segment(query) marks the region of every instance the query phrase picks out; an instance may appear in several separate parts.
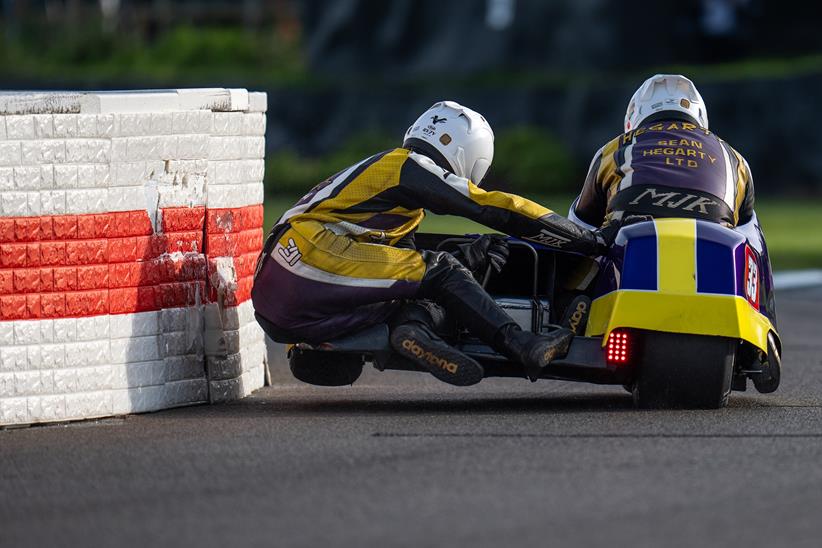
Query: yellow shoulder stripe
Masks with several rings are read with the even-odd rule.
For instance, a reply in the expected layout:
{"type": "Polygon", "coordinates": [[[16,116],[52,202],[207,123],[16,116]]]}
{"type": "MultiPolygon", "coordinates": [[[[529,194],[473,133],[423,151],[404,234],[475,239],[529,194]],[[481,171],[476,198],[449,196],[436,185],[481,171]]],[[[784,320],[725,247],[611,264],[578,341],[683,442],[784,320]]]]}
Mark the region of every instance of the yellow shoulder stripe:
{"type": "Polygon", "coordinates": [[[534,219],[538,219],[546,215],[553,213],[553,211],[535,202],[520,196],[499,191],[486,191],[469,181],[468,186],[470,199],[479,205],[499,208],[514,212],[534,219]]]}

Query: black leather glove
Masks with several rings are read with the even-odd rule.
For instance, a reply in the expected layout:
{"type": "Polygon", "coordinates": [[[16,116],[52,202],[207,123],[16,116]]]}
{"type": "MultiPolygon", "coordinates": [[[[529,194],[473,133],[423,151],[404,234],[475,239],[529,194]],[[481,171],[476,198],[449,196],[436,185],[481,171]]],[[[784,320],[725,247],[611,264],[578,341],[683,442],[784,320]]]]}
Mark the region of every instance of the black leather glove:
{"type": "Polygon", "coordinates": [[[621,219],[612,221],[607,225],[594,231],[599,249],[598,255],[606,255],[613,244],[618,233],[621,228],[636,223],[648,221],[652,221],[653,217],[649,215],[629,215],[621,219]]]}
{"type": "Polygon", "coordinates": [[[499,273],[507,262],[509,251],[506,236],[498,234],[485,234],[469,243],[457,245],[458,251],[453,255],[462,263],[476,276],[482,276],[489,265],[495,272],[499,273]]]}

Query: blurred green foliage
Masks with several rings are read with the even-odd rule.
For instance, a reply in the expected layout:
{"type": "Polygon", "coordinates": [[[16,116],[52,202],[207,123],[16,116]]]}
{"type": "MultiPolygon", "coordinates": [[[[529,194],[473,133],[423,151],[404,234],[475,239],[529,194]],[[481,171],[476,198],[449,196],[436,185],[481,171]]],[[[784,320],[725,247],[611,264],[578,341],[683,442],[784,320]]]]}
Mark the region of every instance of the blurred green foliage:
{"type": "Polygon", "coordinates": [[[132,82],[165,84],[171,80],[183,86],[188,83],[225,82],[233,79],[260,84],[273,82],[284,83],[307,81],[307,73],[299,41],[276,32],[252,31],[236,27],[195,27],[186,25],[176,26],[152,36],[125,29],[117,32],[105,30],[101,22],[92,20],[78,27],[52,28],[43,24],[29,23],[12,35],[0,28],[0,76],[23,79],[64,80],[75,84],[82,81],[89,85],[132,82]]]}
{"type": "Polygon", "coordinates": [[[496,135],[494,161],[486,185],[490,188],[501,188],[521,193],[528,192],[546,194],[573,191],[576,181],[574,177],[575,166],[570,152],[564,144],[548,130],[533,126],[519,126],[498,131],[496,135]]]}
{"type": "MultiPolygon", "coordinates": [[[[498,131],[495,140],[495,153],[493,165],[483,185],[486,188],[501,189],[518,193],[533,193],[540,194],[573,191],[580,179],[574,176],[574,165],[569,152],[560,140],[544,129],[528,126],[520,126],[498,131]]],[[[269,154],[266,165],[266,193],[271,196],[279,194],[291,195],[304,193],[323,180],[373,154],[400,145],[399,138],[374,130],[370,130],[355,135],[329,154],[316,157],[301,156],[288,149],[269,154]]]]}
{"type": "Polygon", "coordinates": [[[294,195],[304,194],[314,186],[334,174],[376,153],[400,145],[397,138],[374,130],[369,130],[355,135],[327,155],[312,157],[301,156],[290,149],[286,149],[267,154],[265,182],[265,187],[267,195],[275,195],[279,194],[294,195]]]}

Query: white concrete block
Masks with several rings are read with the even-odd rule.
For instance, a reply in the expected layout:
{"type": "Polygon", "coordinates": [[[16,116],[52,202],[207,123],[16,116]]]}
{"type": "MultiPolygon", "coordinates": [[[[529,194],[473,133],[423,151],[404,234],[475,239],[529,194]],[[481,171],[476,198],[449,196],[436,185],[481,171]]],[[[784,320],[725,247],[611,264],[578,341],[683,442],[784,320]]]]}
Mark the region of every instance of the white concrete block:
{"type": "Polygon", "coordinates": [[[54,370],[49,369],[45,369],[40,371],[40,377],[41,395],[49,395],[54,393],[54,370]]]}
{"type": "Polygon", "coordinates": [[[166,377],[166,364],[161,360],[126,364],[126,368],[130,387],[141,386],[159,386],[165,383],[166,377]]]}
{"type": "Polygon", "coordinates": [[[250,159],[264,159],[265,155],[265,141],[264,137],[261,136],[257,137],[245,137],[245,144],[246,148],[244,153],[244,157],[250,159]]]}
{"type": "Polygon", "coordinates": [[[40,194],[39,192],[27,192],[27,215],[31,217],[40,216],[42,212],[42,208],[40,194]]]}
{"type": "Polygon", "coordinates": [[[28,212],[28,195],[24,192],[2,192],[2,212],[4,216],[15,217],[27,216],[28,212]]]}
{"type": "Polygon", "coordinates": [[[78,390],[82,392],[91,392],[111,389],[113,378],[113,366],[109,365],[99,365],[95,367],[82,367],[77,370],[78,378],[78,390]]]}
{"type": "Polygon", "coordinates": [[[161,353],[162,357],[180,356],[187,354],[189,350],[187,342],[187,337],[185,332],[169,332],[162,335],[160,339],[161,349],[161,353]]]}
{"type": "Polygon", "coordinates": [[[228,184],[224,185],[212,184],[208,185],[208,192],[207,203],[209,207],[219,208],[240,207],[262,203],[264,198],[264,191],[262,183],[244,183],[240,184],[228,184]]]}
{"type": "Polygon", "coordinates": [[[4,140],[7,138],[6,133],[6,127],[5,116],[0,116],[0,140],[4,140]]]}
{"type": "Polygon", "coordinates": [[[94,164],[94,186],[104,188],[109,186],[111,182],[110,171],[110,164],[106,163],[107,164],[94,164]]]}
{"type": "Polygon", "coordinates": [[[212,129],[213,135],[242,135],[244,126],[243,112],[216,112],[213,114],[212,129]]]}
{"type": "Polygon", "coordinates": [[[243,115],[243,133],[246,135],[250,135],[261,136],[265,135],[266,123],[266,117],[264,113],[260,112],[250,112],[243,115]]]}
{"type": "Polygon", "coordinates": [[[142,337],[151,335],[155,335],[159,333],[159,313],[155,311],[131,314],[113,315],[109,316],[110,328],[110,335],[112,339],[134,337],[142,337]]]}
{"type": "Polygon", "coordinates": [[[78,123],[77,116],[74,114],[54,114],[53,117],[54,137],[61,138],[72,138],[78,136],[78,123]]]}
{"type": "Polygon", "coordinates": [[[146,203],[146,197],[144,189],[138,186],[133,187],[110,187],[104,190],[108,190],[106,205],[106,210],[111,212],[118,211],[129,211],[142,208],[146,203]]]}
{"type": "Polygon", "coordinates": [[[77,370],[73,368],[65,368],[54,371],[54,392],[60,394],[66,394],[78,391],[78,381],[77,370]]]}
{"type": "Polygon", "coordinates": [[[127,162],[128,138],[119,137],[111,139],[110,158],[111,162],[127,162]]]}
{"type": "Polygon", "coordinates": [[[65,367],[65,344],[59,343],[57,344],[42,344],[40,348],[41,350],[41,356],[42,362],[45,366],[55,370],[60,369],[65,367]]]}
{"type": "Polygon", "coordinates": [[[165,407],[165,388],[161,385],[159,386],[153,386],[141,387],[128,390],[128,397],[130,408],[130,412],[146,412],[159,410],[165,407]]]}
{"type": "MultiPolygon", "coordinates": [[[[54,341],[54,320],[50,319],[43,319],[37,321],[40,331],[40,341],[44,343],[49,343],[54,341]]],[[[2,344],[1,340],[0,344],[2,344]]]]}
{"type": "Polygon", "coordinates": [[[108,140],[94,139],[70,139],[65,142],[66,150],[66,160],[71,163],[106,163],[110,161],[110,156],[111,142],[108,140]]]}
{"type": "Polygon", "coordinates": [[[119,119],[113,114],[97,114],[96,117],[97,136],[101,138],[110,138],[117,134],[119,130],[119,119]]]}
{"type": "MultiPolygon", "coordinates": [[[[98,317],[90,316],[92,317],[85,317],[77,318],[76,321],[77,341],[91,341],[99,339],[108,338],[108,330],[106,325],[106,333],[98,333],[96,329],[98,322],[98,317]]],[[[107,319],[108,315],[103,317],[107,319]]]]}
{"type": "Polygon", "coordinates": [[[185,331],[187,324],[187,309],[182,307],[178,308],[171,308],[160,311],[160,324],[161,332],[167,333],[165,332],[185,331]]]}
{"type": "Polygon", "coordinates": [[[14,334],[14,344],[18,345],[37,344],[41,342],[41,332],[39,322],[38,320],[22,321],[24,320],[18,320],[13,322],[14,334]]]}
{"type": "Polygon", "coordinates": [[[161,208],[169,207],[192,206],[199,206],[205,204],[205,176],[194,174],[188,174],[181,177],[175,184],[158,186],[159,200],[157,205],[161,208]]]}
{"type": "Polygon", "coordinates": [[[54,185],[54,166],[51,164],[40,164],[40,175],[41,189],[51,189],[54,185]]]}
{"type": "Polygon", "coordinates": [[[145,181],[145,176],[146,162],[129,162],[127,163],[114,163],[111,165],[112,175],[112,186],[129,186],[142,185],[145,181]]]}
{"type": "Polygon", "coordinates": [[[14,374],[15,394],[17,396],[25,396],[38,395],[41,391],[41,376],[39,371],[22,371],[14,374]]]}
{"type": "Polygon", "coordinates": [[[0,372],[0,399],[5,398],[12,397],[16,394],[15,387],[15,373],[11,372],[0,372]]]}
{"type": "Polygon", "coordinates": [[[88,188],[96,186],[94,183],[95,175],[95,164],[83,164],[77,166],[78,172],[78,188],[88,188]]]}
{"type": "Polygon", "coordinates": [[[152,113],[139,112],[139,113],[126,113],[115,115],[119,120],[119,127],[118,136],[124,136],[128,137],[146,135],[150,133],[152,113]]]}
{"type": "Polygon", "coordinates": [[[77,114],[78,137],[93,138],[98,137],[97,122],[97,115],[91,114],[77,114]]]}
{"type": "Polygon", "coordinates": [[[22,158],[21,153],[21,143],[18,141],[0,141],[0,166],[12,166],[21,165],[22,158]]]}
{"type": "Polygon", "coordinates": [[[55,188],[66,189],[70,189],[77,188],[78,184],[78,169],[76,165],[54,165],[54,184],[55,188]]]}
{"type": "Polygon", "coordinates": [[[177,159],[204,159],[208,158],[209,150],[209,135],[204,135],[189,134],[178,136],[177,145],[177,159]]]}
{"type": "Polygon", "coordinates": [[[41,203],[41,210],[42,214],[53,215],[58,215],[66,213],[66,191],[41,191],[40,195],[41,203]]]}
{"type": "Polygon", "coordinates": [[[66,409],[65,396],[61,395],[53,395],[40,398],[41,408],[41,416],[43,421],[52,421],[61,420],[66,417],[66,409]]]}
{"type": "Polygon", "coordinates": [[[208,110],[198,110],[194,112],[191,123],[191,129],[193,133],[210,134],[212,133],[212,113],[208,110]]]}
{"type": "Polygon", "coordinates": [[[42,351],[41,347],[38,343],[37,345],[31,345],[27,346],[27,367],[32,370],[41,369],[43,366],[42,355],[42,351]]]}
{"type": "Polygon", "coordinates": [[[50,140],[42,140],[34,142],[39,146],[40,162],[47,163],[55,163],[57,164],[66,162],[67,158],[66,147],[66,141],[59,139],[52,139],[50,140]]]}
{"type": "Polygon", "coordinates": [[[76,318],[61,318],[54,320],[54,340],[57,342],[72,342],[76,340],[76,318]]]}
{"type": "Polygon", "coordinates": [[[0,321],[0,346],[9,346],[14,344],[14,321],[0,321]]]}
{"type": "Polygon", "coordinates": [[[66,190],[66,212],[70,214],[77,214],[100,213],[108,211],[109,195],[108,189],[80,189],[76,190],[66,190]]]}
{"type": "Polygon", "coordinates": [[[34,118],[32,115],[11,115],[4,117],[6,122],[6,139],[12,140],[17,139],[35,139],[34,118]]]}
{"type": "Polygon", "coordinates": [[[126,339],[111,339],[110,345],[111,363],[116,364],[135,362],[156,360],[160,358],[158,339],[157,335],[151,336],[133,337],[126,339]]]}
{"type": "Polygon", "coordinates": [[[34,115],[33,114],[35,138],[40,139],[48,139],[54,136],[53,116],[50,114],[38,114],[34,115]]]}
{"type": "Polygon", "coordinates": [[[82,392],[75,394],[68,394],[65,396],[66,414],[66,418],[74,419],[79,418],[91,418],[108,415],[112,414],[113,406],[111,398],[108,394],[82,392]]]}
{"type": "Polygon", "coordinates": [[[249,92],[248,96],[249,100],[248,109],[246,109],[250,112],[259,113],[263,113],[267,111],[267,94],[263,92],[249,92]]]}
{"type": "Polygon", "coordinates": [[[0,424],[25,424],[29,422],[28,417],[28,412],[27,399],[24,397],[6,398],[0,399],[0,424]]]}
{"type": "Polygon", "coordinates": [[[66,359],[66,368],[78,368],[109,363],[109,340],[100,340],[98,341],[87,341],[68,343],[65,344],[66,359]]]}
{"type": "Polygon", "coordinates": [[[117,415],[127,414],[133,412],[130,395],[128,389],[120,389],[110,391],[112,404],[112,414],[117,415]]]}
{"type": "Polygon", "coordinates": [[[169,406],[188,405],[195,403],[203,403],[208,401],[208,385],[206,379],[196,379],[192,380],[184,380],[167,383],[164,387],[164,396],[169,406]]]}
{"type": "Polygon", "coordinates": [[[167,382],[188,379],[205,379],[205,368],[203,356],[193,355],[185,355],[181,356],[168,356],[163,359],[167,369],[167,382]]]}
{"type": "Polygon", "coordinates": [[[153,135],[170,135],[172,132],[172,123],[173,117],[172,113],[166,112],[161,113],[151,113],[150,132],[153,135]]]}
{"type": "Polygon", "coordinates": [[[14,168],[8,167],[0,168],[0,191],[9,191],[14,190],[15,186],[14,179],[14,168]]]}
{"type": "Polygon", "coordinates": [[[166,164],[166,172],[170,174],[180,175],[191,174],[195,174],[206,175],[208,169],[209,161],[206,159],[199,159],[195,160],[169,160],[166,164]]]}

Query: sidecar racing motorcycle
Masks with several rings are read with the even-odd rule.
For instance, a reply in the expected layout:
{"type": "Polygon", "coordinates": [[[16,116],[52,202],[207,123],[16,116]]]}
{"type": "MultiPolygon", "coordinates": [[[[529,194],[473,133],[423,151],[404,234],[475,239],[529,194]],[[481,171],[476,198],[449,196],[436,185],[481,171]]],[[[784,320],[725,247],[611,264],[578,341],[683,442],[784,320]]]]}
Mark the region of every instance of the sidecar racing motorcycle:
{"type": "MultiPolygon", "coordinates": [[[[641,408],[721,408],[727,404],[731,390],[745,391],[749,380],[761,394],[776,391],[781,377],[781,344],[777,329],[771,269],[764,239],[755,216],[748,224],[733,229],[699,219],[663,218],[622,227],[608,255],[597,259],[594,278],[588,285],[590,301],[582,301],[579,310],[570,311],[573,322],[589,314],[583,336],[576,336],[566,357],[547,366],[542,378],[625,386],[633,395],[634,404],[641,408]]],[[[510,258],[502,272],[485,280],[487,290],[523,328],[542,333],[554,329],[565,311],[556,309],[565,291],[558,282],[563,265],[578,259],[533,243],[510,238],[510,258]]],[[[354,383],[368,361],[379,370],[419,370],[416,366],[394,353],[389,343],[389,327],[381,323],[349,336],[316,345],[296,344],[288,349],[291,370],[299,380],[318,385],[337,386],[354,383]]],[[[486,377],[526,377],[523,366],[512,363],[456,325],[442,336],[483,365],[486,377]]],[[[417,234],[419,248],[447,249],[471,238],[431,234],[417,234]]]]}

